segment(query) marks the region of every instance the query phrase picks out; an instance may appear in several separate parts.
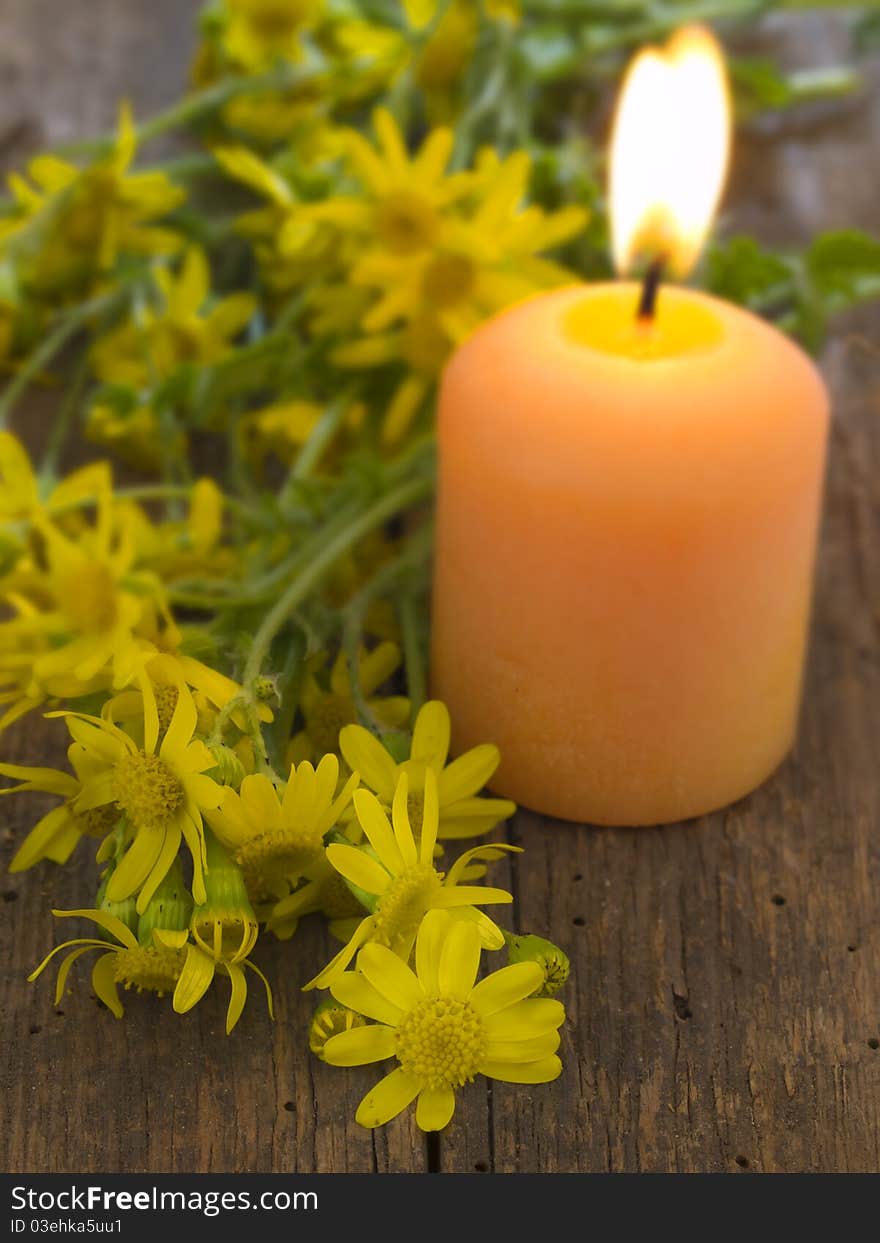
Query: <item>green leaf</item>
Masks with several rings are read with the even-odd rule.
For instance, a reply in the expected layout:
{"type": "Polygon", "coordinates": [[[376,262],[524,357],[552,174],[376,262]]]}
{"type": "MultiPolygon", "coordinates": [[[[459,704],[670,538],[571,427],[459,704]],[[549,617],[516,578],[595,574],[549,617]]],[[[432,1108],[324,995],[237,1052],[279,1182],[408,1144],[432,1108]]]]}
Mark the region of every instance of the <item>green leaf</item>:
{"type": "Polygon", "coordinates": [[[806,268],[811,282],[819,296],[827,302],[831,310],[839,310],[858,303],[880,297],[880,240],[855,230],[846,230],[822,235],[813,242],[806,255],[806,268]]]}
{"type": "Polygon", "coordinates": [[[762,249],[752,237],[737,236],[722,244],[716,243],[709,251],[706,269],[706,283],[710,291],[737,303],[757,309],[768,307],[774,302],[784,303],[792,299],[794,292],[794,278],[791,265],[778,254],[762,249]]]}

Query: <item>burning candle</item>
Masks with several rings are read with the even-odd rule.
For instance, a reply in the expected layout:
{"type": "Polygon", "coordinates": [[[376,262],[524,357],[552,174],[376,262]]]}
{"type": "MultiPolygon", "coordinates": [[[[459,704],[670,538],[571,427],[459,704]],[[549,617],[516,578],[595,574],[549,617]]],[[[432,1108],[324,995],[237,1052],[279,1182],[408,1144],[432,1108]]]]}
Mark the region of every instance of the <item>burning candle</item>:
{"type": "Polygon", "coordinates": [[[750,792],[773,772],[792,744],[798,715],[828,427],[827,395],[816,369],[794,344],[765,322],[716,298],[659,281],[684,276],[696,260],[723,186],[730,121],[722,55],[709,33],[689,27],[661,51],[642,52],[627,77],[615,124],[610,176],[613,252],[621,275],[647,260],[646,280],[576,286],[529,299],[488,322],[454,355],[443,379],[439,412],[439,483],[432,642],[432,690],[450,706],[458,751],[491,737],[502,749],[496,791],[549,815],[606,825],[657,825],[712,811],[750,792]]]}

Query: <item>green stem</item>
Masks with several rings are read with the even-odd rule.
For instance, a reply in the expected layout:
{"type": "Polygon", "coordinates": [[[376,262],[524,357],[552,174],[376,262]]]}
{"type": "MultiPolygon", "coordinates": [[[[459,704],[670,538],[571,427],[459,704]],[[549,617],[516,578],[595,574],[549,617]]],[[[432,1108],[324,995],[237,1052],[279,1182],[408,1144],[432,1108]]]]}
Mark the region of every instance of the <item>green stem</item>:
{"type": "Polygon", "coordinates": [[[259,675],[272,641],[292,613],[338,559],[368,533],[382,525],[398,512],[426,498],[431,492],[433,481],[428,478],[418,478],[404,483],[380,499],[336,535],[289,584],[281,597],[265,617],[256,634],[243,676],[244,685],[247,689],[259,675]]]}
{"type": "Polygon", "coordinates": [[[67,313],[56,328],[28,358],[12,379],[0,399],[0,428],[5,427],[18,399],[25,393],[31,383],[73,337],[88,319],[108,308],[121,297],[116,293],[84,303],[67,313]]]}
{"type": "Polygon", "coordinates": [[[299,482],[309,477],[338,430],[352,401],[352,392],[348,390],[337,397],[327,408],[318,421],[300,452],[291,473],[290,482],[299,482]]]}

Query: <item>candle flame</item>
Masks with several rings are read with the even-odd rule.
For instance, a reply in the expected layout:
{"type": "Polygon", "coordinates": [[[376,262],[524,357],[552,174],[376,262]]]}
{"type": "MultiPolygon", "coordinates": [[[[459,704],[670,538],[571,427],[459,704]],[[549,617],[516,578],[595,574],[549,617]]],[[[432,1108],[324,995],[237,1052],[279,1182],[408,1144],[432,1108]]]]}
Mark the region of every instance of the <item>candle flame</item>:
{"type": "Polygon", "coordinates": [[[627,73],[616,113],[611,151],[609,192],[613,259],[619,274],[627,274],[639,261],[662,262],[677,278],[685,277],[695,264],[719,204],[727,167],[731,124],[730,100],[723,54],[713,35],[703,27],[691,26],[679,30],[663,48],[647,48],[637,55],[627,73]]]}

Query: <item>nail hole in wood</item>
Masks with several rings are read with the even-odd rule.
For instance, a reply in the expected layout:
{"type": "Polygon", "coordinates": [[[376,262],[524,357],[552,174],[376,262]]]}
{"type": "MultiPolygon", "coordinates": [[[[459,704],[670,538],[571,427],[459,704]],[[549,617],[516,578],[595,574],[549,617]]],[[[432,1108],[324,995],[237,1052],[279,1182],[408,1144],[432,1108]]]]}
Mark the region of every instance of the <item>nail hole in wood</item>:
{"type": "Polygon", "coordinates": [[[692,1011],[688,1004],[688,998],[677,994],[673,990],[673,1003],[676,1016],[680,1021],[688,1021],[692,1016],[692,1011]]]}
{"type": "Polygon", "coordinates": [[[475,1171],[482,1173],[488,1172],[488,1166],[487,1162],[483,1161],[477,1161],[474,1166],[475,1171]]]}
{"type": "Polygon", "coordinates": [[[846,948],[847,948],[848,952],[856,952],[859,948],[858,944],[852,943],[853,944],[848,944],[846,948]]]}
{"type": "Polygon", "coordinates": [[[64,1017],[65,1015],[64,1010],[59,1008],[54,1011],[55,1015],[59,1017],[64,1017]]]}
{"type": "Polygon", "coordinates": [[[29,1032],[32,1036],[40,1033],[42,1029],[39,1025],[30,1025],[29,1032]]]}
{"type": "Polygon", "coordinates": [[[867,1042],[869,1048],[873,1050],[877,1050],[880,1046],[880,1041],[876,1038],[870,1038],[867,1042]]]}
{"type": "Polygon", "coordinates": [[[9,903],[18,899],[18,892],[14,890],[8,890],[3,892],[3,901],[9,903]]]}
{"type": "Polygon", "coordinates": [[[283,1106],[284,1110],[288,1112],[295,1112],[295,1104],[291,1101],[286,1101],[283,1106]]]}
{"type": "Polygon", "coordinates": [[[584,927],[586,924],[586,919],[580,916],[576,916],[572,921],[573,925],[579,927],[584,927]]]}
{"type": "Polygon", "coordinates": [[[774,894],[771,898],[771,902],[775,905],[780,907],[786,905],[786,899],[783,895],[779,894],[774,894]]]}
{"type": "Polygon", "coordinates": [[[577,882],[583,879],[583,877],[582,873],[575,873],[572,879],[577,882]]]}
{"type": "Polygon", "coordinates": [[[742,1155],[738,1155],[735,1159],[736,1164],[740,1167],[744,1169],[749,1168],[750,1163],[747,1157],[742,1155]]]}

